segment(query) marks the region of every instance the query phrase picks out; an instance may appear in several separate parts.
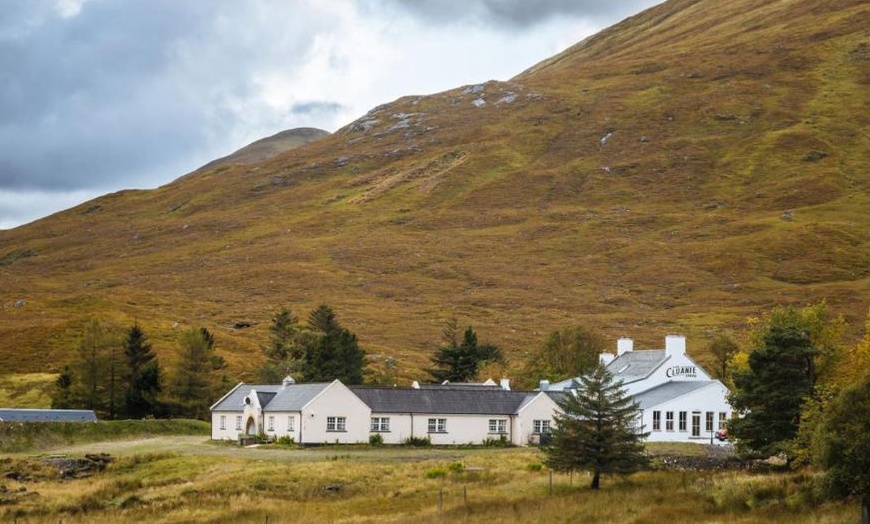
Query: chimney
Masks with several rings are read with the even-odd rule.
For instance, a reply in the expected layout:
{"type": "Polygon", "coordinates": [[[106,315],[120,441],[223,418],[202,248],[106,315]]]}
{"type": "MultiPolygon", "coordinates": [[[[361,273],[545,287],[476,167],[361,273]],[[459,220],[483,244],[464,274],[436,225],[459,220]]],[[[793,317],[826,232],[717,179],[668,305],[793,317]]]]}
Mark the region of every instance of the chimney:
{"type": "Polygon", "coordinates": [[[510,391],[510,380],[507,378],[501,378],[500,383],[501,389],[505,390],[510,391]]]}
{"type": "Polygon", "coordinates": [[[685,355],[686,351],[686,338],[684,335],[674,334],[670,334],[666,336],[665,345],[666,356],[674,356],[685,355]]]}
{"type": "Polygon", "coordinates": [[[295,384],[295,380],[290,376],[288,375],[283,379],[282,384],[282,389],[283,389],[291,385],[295,384]]]}
{"type": "Polygon", "coordinates": [[[411,387],[413,389],[420,389],[420,384],[417,382],[419,381],[414,380],[413,382],[412,380],[411,387]]]}
{"type": "Polygon", "coordinates": [[[630,338],[623,337],[618,339],[617,346],[617,355],[620,356],[625,353],[633,351],[633,340],[630,338]]]}
{"type": "Polygon", "coordinates": [[[605,366],[609,364],[614,360],[615,356],[611,353],[607,352],[604,352],[599,354],[599,363],[605,366]]]}
{"type": "Polygon", "coordinates": [[[539,386],[539,390],[542,391],[548,391],[550,386],[550,381],[545,379],[540,381],[539,386]]]}

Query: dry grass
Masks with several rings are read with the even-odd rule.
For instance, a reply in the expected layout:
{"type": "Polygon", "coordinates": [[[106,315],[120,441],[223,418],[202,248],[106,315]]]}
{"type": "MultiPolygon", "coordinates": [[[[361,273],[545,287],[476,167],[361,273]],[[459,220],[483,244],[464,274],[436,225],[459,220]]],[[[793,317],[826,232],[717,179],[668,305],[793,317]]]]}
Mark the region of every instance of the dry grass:
{"type": "Polygon", "coordinates": [[[178,333],[188,326],[206,326],[216,334],[218,348],[238,378],[250,380],[271,314],[285,304],[302,314],[327,302],[375,358],[395,357],[402,380],[420,379],[447,317],[473,324],[483,340],[499,344],[516,360],[553,330],[578,322],[601,330],[608,338],[631,335],[641,347],[659,347],[664,333],[678,330],[689,336],[689,352],[701,360],[704,341],[718,328],[739,328],[745,318],[778,303],[806,303],[824,298],[859,331],[870,299],[870,141],[865,91],[868,81],[867,4],[859,0],[771,2],[750,0],[728,2],[675,0],[639,15],[508,83],[488,83],[483,91],[488,105],[476,109],[463,90],[397,100],[362,119],[380,121],[368,129],[351,126],[317,142],[258,164],[206,170],[156,190],[118,193],[0,235],[0,351],[5,373],[57,371],[76,345],[81,326],[92,316],[143,325],[163,362],[172,365],[178,333]],[[822,158],[806,160],[812,151],[825,151],[822,158]],[[416,114],[401,128],[401,114],[416,114]],[[515,102],[496,103],[513,92],[515,102]],[[600,138],[614,132],[601,148],[600,138]]]}
{"type": "Polygon", "coordinates": [[[427,449],[344,447],[301,450],[238,449],[181,439],[174,452],[166,452],[156,440],[153,452],[142,448],[139,442],[115,448],[117,459],[107,470],[88,479],[60,482],[45,475],[46,480],[33,482],[7,482],[6,504],[0,506],[0,519],[18,518],[19,522],[267,522],[464,522],[515,522],[533,519],[554,522],[706,522],[842,522],[856,515],[857,505],[824,504],[815,500],[810,489],[812,478],[800,474],[754,475],[733,472],[713,473],[647,472],[624,479],[606,479],[599,493],[587,489],[588,476],[553,476],[553,495],[549,495],[550,472],[534,467],[543,457],[534,449],[427,449]],[[443,477],[428,478],[427,472],[437,468],[446,472],[443,477]],[[457,463],[465,464],[465,472],[451,466],[457,463]]]}

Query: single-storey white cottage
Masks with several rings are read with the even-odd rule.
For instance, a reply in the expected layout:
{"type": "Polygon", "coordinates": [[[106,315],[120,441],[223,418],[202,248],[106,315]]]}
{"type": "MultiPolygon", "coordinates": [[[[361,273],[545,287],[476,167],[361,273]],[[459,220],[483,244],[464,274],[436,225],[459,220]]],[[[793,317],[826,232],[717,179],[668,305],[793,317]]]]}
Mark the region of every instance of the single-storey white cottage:
{"type": "Polygon", "coordinates": [[[236,439],[242,435],[290,436],[299,444],[312,444],[368,442],[371,435],[380,435],[386,444],[400,444],[411,438],[428,438],[435,445],[480,444],[488,440],[504,440],[515,445],[525,445],[539,442],[542,434],[548,433],[558,408],[555,399],[562,393],[554,392],[509,391],[506,384],[498,385],[445,384],[400,388],[355,386],[348,387],[337,380],[330,383],[296,384],[288,377],[280,386],[239,384],[212,406],[212,438],[217,440],[236,439]]]}
{"type": "MultiPolygon", "coordinates": [[[[686,354],[686,338],[681,335],[667,335],[664,349],[634,351],[632,339],[622,338],[617,342],[617,356],[605,352],[600,357],[617,380],[622,381],[623,388],[639,405],[641,416],[640,422],[650,434],[647,441],[692,442],[714,442],[717,430],[722,429],[734,412],[727,401],[728,389],[718,380],[711,379],[707,372],[686,354]]],[[[541,390],[562,391],[570,389],[576,378],[550,384],[542,380],[541,390]]]]}

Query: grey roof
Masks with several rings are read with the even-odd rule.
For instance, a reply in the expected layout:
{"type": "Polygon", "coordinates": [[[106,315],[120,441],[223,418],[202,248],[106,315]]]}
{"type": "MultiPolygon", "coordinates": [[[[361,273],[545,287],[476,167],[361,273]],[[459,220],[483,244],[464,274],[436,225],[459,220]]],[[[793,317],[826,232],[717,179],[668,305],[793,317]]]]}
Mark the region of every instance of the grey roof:
{"type": "Polygon", "coordinates": [[[76,422],[96,422],[97,418],[93,410],[71,410],[49,409],[12,409],[0,408],[0,421],[17,421],[21,422],[30,421],[36,421],[40,422],[49,421],[76,422]]]}
{"type": "Polygon", "coordinates": [[[616,357],[612,362],[607,365],[607,369],[613,374],[615,378],[624,382],[629,382],[646,377],[665,361],[667,357],[665,350],[643,350],[639,351],[628,351],[616,357]]]}
{"type": "Polygon", "coordinates": [[[647,409],[671,400],[706,387],[719,381],[670,381],[637,394],[633,398],[639,405],[640,409],[647,409]]]}
{"type": "Polygon", "coordinates": [[[244,400],[251,390],[255,390],[262,407],[268,411],[299,411],[331,383],[312,383],[310,384],[270,385],[240,384],[212,407],[212,411],[224,412],[229,411],[241,411],[244,406],[244,400]]]}
{"type": "Polygon", "coordinates": [[[448,388],[442,389],[378,388],[351,386],[351,391],[370,407],[373,413],[413,413],[436,414],[481,414],[504,415],[515,414],[527,398],[535,396],[536,392],[502,390],[500,389],[476,388],[472,391],[448,388]]]}

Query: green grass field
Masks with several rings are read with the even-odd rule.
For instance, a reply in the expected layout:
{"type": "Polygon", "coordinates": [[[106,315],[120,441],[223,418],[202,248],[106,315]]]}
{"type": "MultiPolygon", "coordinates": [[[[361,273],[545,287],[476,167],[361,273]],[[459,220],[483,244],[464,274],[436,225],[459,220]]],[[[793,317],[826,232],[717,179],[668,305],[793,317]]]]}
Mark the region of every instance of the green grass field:
{"type": "MultiPolygon", "coordinates": [[[[815,496],[812,475],[805,473],[754,474],[734,471],[712,472],[648,471],[625,478],[605,478],[601,491],[589,491],[587,475],[553,475],[540,465],[544,457],[534,448],[477,449],[348,446],[299,449],[276,447],[244,448],[208,441],[197,426],[192,433],[176,423],[173,435],[153,436],[160,432],[116,422],[104,424],[125,426],[126,438],[98,441],[82,436],[71,439],[74,443],[46,447],[47,439],[25,451],[0,455],[0,521],[35,522],[302,522],[309,523],[440,522],[481,523],[530,521],[640,523],[648,522],[837,523],[855,520],[858,509],[856,504],[824,503],[815,496]],[[41,462],[48,456],[79,457],[89,453],[110,453],[115,460],[103,471],[83,479],[61,480],[58,471],[41,462]],[[22,472],[30,478],[11,480],[8,472],[22,472]]],[[[650,446],[653,453],[704,454],[703,446],[650,446]]],[[[64,432],[57,427],[46,432],[64,432]]]]}

